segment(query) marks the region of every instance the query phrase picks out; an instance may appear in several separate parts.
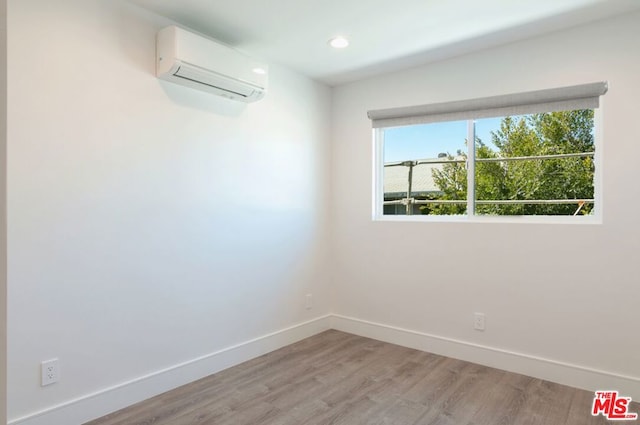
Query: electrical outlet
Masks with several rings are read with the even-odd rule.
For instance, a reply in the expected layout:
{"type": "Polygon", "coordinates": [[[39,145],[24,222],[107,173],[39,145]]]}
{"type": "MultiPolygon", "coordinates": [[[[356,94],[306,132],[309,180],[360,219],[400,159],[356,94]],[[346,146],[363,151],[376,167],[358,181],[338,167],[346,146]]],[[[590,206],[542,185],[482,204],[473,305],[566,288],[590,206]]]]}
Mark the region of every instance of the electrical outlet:
{"type": "Polygon", "coordinates": [[[60,378],[59,359],[52,359],[51,360],[43,361],[41,364],[41,386],[49,385],[58,382],[60,378]]]}
{"type": "Polygon", "coordinates": [[[474,329],[480,331],[484,331],[485,329],[485,314],[483,313],[474,313],[474,329]]]}
{"type": "Polygon", "coordinates": [[[306,298],[305,308],[308,310],[312,309],[313,305],[313,296],[312,294],[308,294],[307,293],[306,298]]]}

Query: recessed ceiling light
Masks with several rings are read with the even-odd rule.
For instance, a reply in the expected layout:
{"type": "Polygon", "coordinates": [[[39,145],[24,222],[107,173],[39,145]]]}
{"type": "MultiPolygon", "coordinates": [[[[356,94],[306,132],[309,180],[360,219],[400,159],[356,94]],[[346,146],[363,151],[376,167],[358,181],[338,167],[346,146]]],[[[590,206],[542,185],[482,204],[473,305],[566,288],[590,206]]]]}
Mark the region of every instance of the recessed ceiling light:
{"type": "Polygon", "coordinates": [[[328,42],[328,44],[332,47],[338,49],[345,48],[349,45],[349,41],[345,38],[340,36],[332,38],[328,42]]]}
{"type": "Polygon", "coordinates": [[[263,68],[258,68],[260,67],[256,68],[255,68],[252,70],[255,74],[264,75],[266,74],[266,70],[263,68]]]}

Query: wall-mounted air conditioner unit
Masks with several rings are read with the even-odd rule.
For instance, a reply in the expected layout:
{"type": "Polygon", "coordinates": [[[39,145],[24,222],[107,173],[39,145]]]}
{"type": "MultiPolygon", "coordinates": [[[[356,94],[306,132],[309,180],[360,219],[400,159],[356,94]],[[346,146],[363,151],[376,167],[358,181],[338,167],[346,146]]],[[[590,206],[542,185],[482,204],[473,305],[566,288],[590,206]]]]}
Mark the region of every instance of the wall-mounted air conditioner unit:
{"type": "Polygon", "coordinates": [[[267,78],[267,66],[248,57],[222,44],[175,26],[168,26],[157,33],[156,60],[156,74],[158,78],[193,88],[213,93],[227,98],[247,102],[252,102],[263,98],[266,92],[267,78]]]}

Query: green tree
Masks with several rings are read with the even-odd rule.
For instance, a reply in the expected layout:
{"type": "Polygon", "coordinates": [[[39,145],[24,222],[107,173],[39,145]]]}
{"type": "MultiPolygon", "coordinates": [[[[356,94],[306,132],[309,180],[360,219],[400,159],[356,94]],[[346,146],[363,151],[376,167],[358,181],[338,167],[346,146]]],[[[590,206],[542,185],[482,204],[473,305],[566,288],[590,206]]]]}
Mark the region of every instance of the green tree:
{"type": "MultiPolygon", "coordinates": [[[[593,182],[594,166],[592,157],[580,157],[492,162],[476,162],[476,200],[533,200],[592,199],[594,192],[593,182]]],[[[502,120],[499,129],[491,133],[493,149],[479,139],[475,140],[476,158],[502,158],[590,152],[594,151],[593,120],[593,109],[534,114],[516,118],[506,117],[502,120]]],[[[575,204],[485,204],[476,206],[476,213],[499,215],[573,215],[579,206],[575,204]]],[[[438,199],[449,200],[465,200],[467,195],[467,177],[465,163],[443,164],[442,170],[434,170],[433,177],[442,194],[438,199]]],[[[422,211],[428,214],[463,214],[466,210],[466,204],[432,204],[422,211]]],[[[459,150],[456,156],[448,155],[449,159],[466,159],[466,154],[459,150]]],[[[581,215],[590,213],[593,205],[585,204],[580,211],[581,215]]]]}

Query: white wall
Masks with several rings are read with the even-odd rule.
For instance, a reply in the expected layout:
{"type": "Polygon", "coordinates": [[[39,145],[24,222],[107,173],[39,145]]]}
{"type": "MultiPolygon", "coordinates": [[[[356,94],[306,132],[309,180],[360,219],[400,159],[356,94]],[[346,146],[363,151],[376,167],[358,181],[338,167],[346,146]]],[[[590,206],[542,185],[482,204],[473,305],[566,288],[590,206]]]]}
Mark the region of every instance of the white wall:
{"type": "Polygon", "coordinates": [[[7,364],[6,357],[6,322],[6,313],[7,309],[6,296],[7,277],[6,256],[7,241],[6,236],[6,147],[7,125],[6,119],[7,93],[6,74],[7,60],[6,37],[7,33],[6,16],[6,0],[1,0],[0,5],[0,423],[6,423],[6,399],[7,389],[6,368],[7,364]]]}
{"type": "Polygon", "coordinates": [[[332,203],[334,310],[339,328],[412,345],[438,352],[588,388],[613,386],[640,399],[640,340],[637,336],[640,323],[638,261],[640,246],[638,167],[634,159],[640,157],[637,123],[640,112],[640,56],[637,43],[640,37],[640,13],[614,19],[339,87],[333,95],[332,203]],[[604,199],[604,223],[600,225],[556,225],[376,222],[371,221],[372,141],[366,110],[464,99],[601,81],[610,81],[610,92],[603,97],[604,143],[603,153],[604,199]],[[485,312],[488,325],[485,333],[472,330],[472,312],[485,312]]]}
{"type": "MultiPolygon", "coordinates": [[[[155,32],[168,22],[120,0],[15,0],[9,2],[8,187],[8,304],[9,418],[14,423],[36,423],[35,413],[73,403],[113,387],[222,350],[327,315],[329,306],[326,272],[330,89],[271,63],[270,88],[266,99],[248,106],[163,82],[154,77],[155,32]],[[60,358],[62,379],[57,385],[39,387],[39,362],[54,357],[60,358]],[[306,293],[314,294],[314,308],[305,310],[306,293]]],[[[211,371],[204,366],[191,374],[168,374],[163,385],[168,388],[211,371]]],[[[73,414],[65,419],[42,419],[43,423],[74,424],[73,414]]],[[[114,403],[115,407],[136,401],[129,398],[114,403]]],[[[292,342],[289,335],[270,346],[292,342]]],[[[253,355],[266,350],[252,345],[253,355]]],[[[242,358],[226,359],[228,365],[242,358]]]]}

